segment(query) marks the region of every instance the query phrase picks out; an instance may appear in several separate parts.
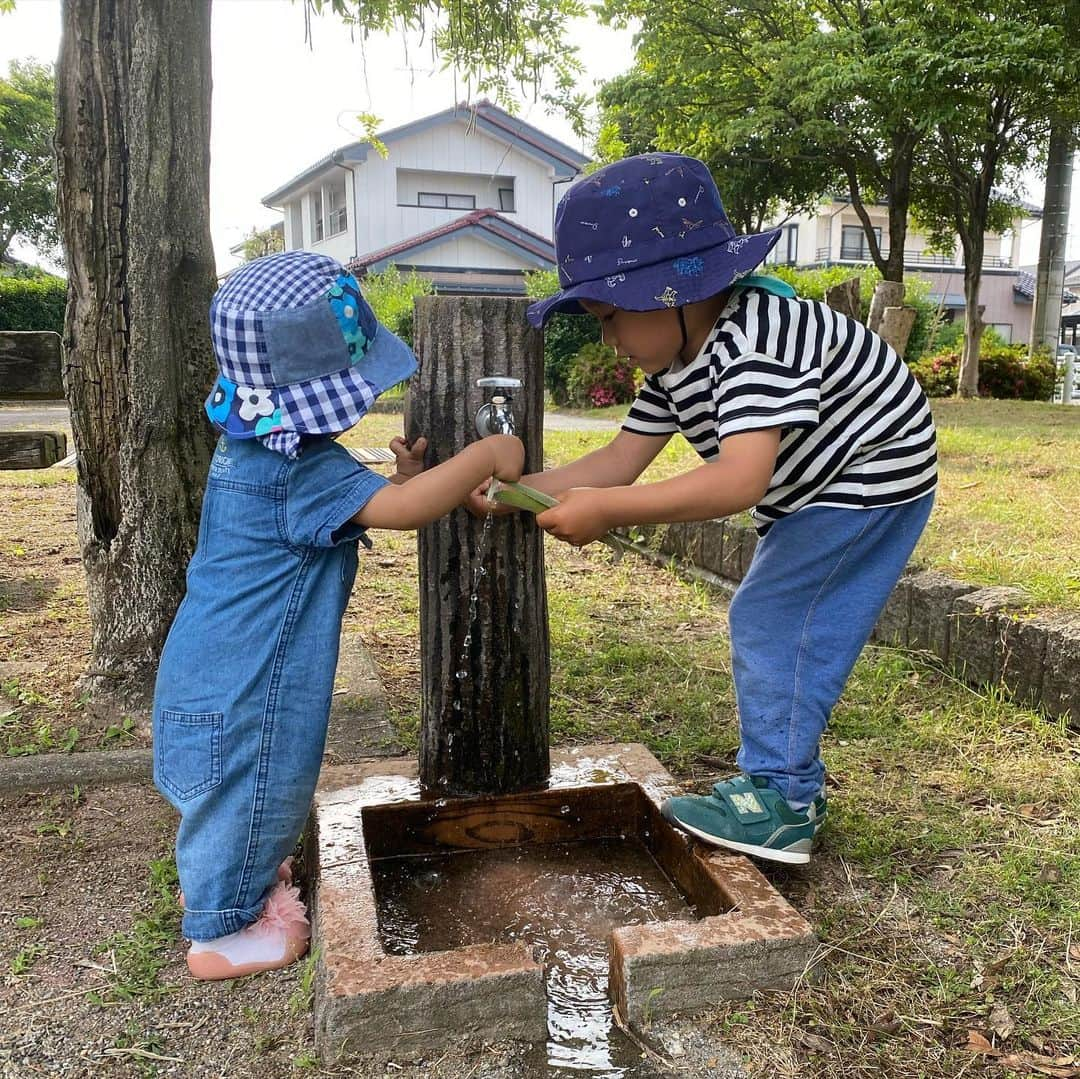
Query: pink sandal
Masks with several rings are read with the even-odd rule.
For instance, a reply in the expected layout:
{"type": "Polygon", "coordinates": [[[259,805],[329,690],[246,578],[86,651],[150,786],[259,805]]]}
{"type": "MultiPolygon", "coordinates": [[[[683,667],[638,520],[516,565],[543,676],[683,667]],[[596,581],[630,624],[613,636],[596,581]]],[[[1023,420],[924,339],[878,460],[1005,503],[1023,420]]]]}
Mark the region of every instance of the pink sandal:
{"type": "Polygon", "coordinates": [[[299,889],[281,880],[270,893],[257,921],[237,932],[211,941],[193,942],[187,954],[187,964],[192,975],[198,980],[217,980],[235,978],[292,965],[308,951],[310,937],[310,926],[303,903],[299,900],[299,889]]]}

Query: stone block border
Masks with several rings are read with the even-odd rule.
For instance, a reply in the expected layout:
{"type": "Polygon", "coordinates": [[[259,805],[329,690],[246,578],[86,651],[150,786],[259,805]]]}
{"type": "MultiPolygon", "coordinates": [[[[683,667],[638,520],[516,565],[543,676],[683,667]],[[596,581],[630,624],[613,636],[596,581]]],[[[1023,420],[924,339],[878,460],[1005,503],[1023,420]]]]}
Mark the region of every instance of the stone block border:
{"type": "MultiPolygon", "coordinates": [[[[1037,706],[1050,716],[1065,716],[1071,727],[1080,731],[1080,614],[1033,609],[1030,598],[1021,588],[981,587],[960,582],[936,571],[923,571],[912,565],[896,586],[874,630],[873,640],[935,655],[959,677],[974,685],[998,684],[1006,686],[1018,701],[1037,706]]],[[[748,570],[758,540],[754,528],[734,519],[679,524],[641,526],[626,533],[635,552],[661,565],[673,562],[686,575],[731,593],[748,570]]]]}

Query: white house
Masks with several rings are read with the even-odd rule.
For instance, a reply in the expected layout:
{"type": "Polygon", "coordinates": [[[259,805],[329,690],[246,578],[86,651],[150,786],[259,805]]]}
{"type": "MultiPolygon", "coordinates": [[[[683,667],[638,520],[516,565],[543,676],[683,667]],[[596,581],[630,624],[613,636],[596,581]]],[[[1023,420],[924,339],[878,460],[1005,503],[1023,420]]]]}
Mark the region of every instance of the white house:
{"type": "MultiPolygon", "coordinates": [[[[869,264],[871,260],[866,234],[850,200],[837,198],[820,206],[816,212],[783,219],[784,234],[767,261],[804,267],[869,264]]],[[[1022,206],[1010,230],[1002,234],[986,232],[980,297],[984,321],[995,328],[1007,342],[1028,340],[1033,303],[1030,276],[1022,273],[1018,263],[1021,220],[1042,214],[1040,208],[1027,204],[1022,206]]],[[[930,251],[928,239],[909,223],[904,254],[905,271],[929,279],[931,299],[959,317],[964,309],[962,250],[958,239],[951,254],[930,251]]],[[[887,204],[866,206],[878,241],[888,254],[888,229],[887,204]]]]}
{"type": "Polygon", "coordinates": [[[389,152],[385,159],[367,142],[353,142],[322,159],[262,199],[264,205],[283,211],[286,248],[326,252],[357,272],[383,269],[392,263],[405,270],[413,268],[435,281],[438,291],[522,293],[524,271],[554,268],[553,211],[565,187],[577,177],[589,158],[486,100],[470,106],[462,104],[377,135],[389,152]]]}

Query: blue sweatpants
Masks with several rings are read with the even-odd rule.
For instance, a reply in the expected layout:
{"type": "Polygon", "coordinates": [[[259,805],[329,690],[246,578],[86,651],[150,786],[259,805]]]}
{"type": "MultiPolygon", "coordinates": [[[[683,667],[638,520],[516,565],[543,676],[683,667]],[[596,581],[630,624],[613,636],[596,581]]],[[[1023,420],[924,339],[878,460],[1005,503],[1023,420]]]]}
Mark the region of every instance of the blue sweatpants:
{"type": "Polygon", "coordinates": [[[820,739],[849,675],[928,520],[934,497],[932,492],[910,503],[867,510],[808,506],[776,522],[758,544],[751,566],[730,604],[729,617],[732,659],[741,735],[737,766],[745,773],[764,777],[794,806],[808,805],[823,788],[825,769],[820,757],[820,739]]]}

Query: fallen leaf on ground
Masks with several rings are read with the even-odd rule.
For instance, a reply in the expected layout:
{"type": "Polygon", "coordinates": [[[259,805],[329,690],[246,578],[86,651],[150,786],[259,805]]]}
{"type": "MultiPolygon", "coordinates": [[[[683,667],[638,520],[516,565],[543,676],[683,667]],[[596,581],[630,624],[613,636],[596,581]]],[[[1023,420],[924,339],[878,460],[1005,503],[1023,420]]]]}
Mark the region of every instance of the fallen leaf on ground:
{"type": "Polygon", "coordinates": [[[1001,1040],[1007,1040],[1015,1029],[1015,1023],[1010,1014],[1007,1005],[1003,1002],[996,1002],[992,1008],[990,1014],[990,1024],[1001,1040]]]}
{"type": "Polygon", "coordinates": [[[1039,1074],[1067,1079],[1074,1079],[1080,1075],[1076,1057],[1052,1057],[1026,1052],[1018,1052],[999,1057],[998,1063],[1002,1066],[1020,1070],[1034,1071],[1039,1074]]]}
{"type": "Polygon", "coordinates": [[[977,1031],[968,1029],[968,1041],[965,1047],[970,1051],[982,1055],[999,1056],[1001,1051],[995,1048],[989,1040],[984,1035],[977,1031]]]}

